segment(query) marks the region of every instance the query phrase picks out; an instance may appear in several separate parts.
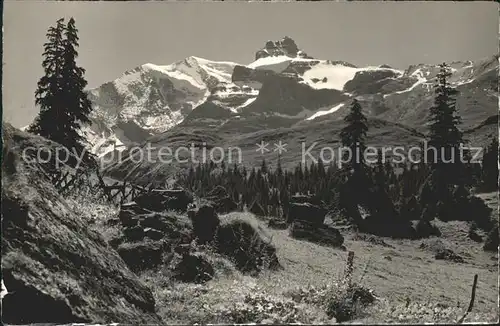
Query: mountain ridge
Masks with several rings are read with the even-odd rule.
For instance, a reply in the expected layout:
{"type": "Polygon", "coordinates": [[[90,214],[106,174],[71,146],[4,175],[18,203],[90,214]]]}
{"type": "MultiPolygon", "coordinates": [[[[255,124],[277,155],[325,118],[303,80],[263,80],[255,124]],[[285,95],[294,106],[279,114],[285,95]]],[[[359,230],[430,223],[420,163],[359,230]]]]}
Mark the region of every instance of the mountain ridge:
{"type": "MultiPolygon", "coordinates": [[[[433,81],[438,69],[437,65],[415,64],[402,71],[386,65],[358,67],[345,61],[314,59],[298,48],[291,38],[286,37],[278,41],[268,41],[262,49],[257,50],[254,62],[244,65],[229,61],[214,61],[192,56],[165,66],[147,63],[126,71],[122,76],[89,91],[89,96],[94,104],[91,127],[85,127],[83,132],[90,142],[94,153],[102,155],[118,145],[132,146],[156,135],[164,133],[178,125],[184,127],[205,125],[210,128],[225,126],[231,130],[231,124],[240,125],[243,118],[249,124],[267,119],[263,127],[268,128],[291,126],[329,115],[328,119],[341,119],[345,114],[349,102],[354,98],[359,99],[368,116],[400,122],[423,130],[433,95],[432,89],[433,81]]],[[[464,128],[469,128],[495,113],[498,100],[498,92],[494,87],[498,74],[498,56],[477,61],[453,62],[451,82],[461,91],[456,105],[464,117],[464,128]]]]}

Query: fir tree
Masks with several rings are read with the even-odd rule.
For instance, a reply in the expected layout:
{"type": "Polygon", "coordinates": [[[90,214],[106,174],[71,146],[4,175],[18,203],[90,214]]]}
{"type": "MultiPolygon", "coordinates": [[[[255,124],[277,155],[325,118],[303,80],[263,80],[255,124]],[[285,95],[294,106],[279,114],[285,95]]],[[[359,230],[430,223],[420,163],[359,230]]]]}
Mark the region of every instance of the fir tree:
{"type": "Polygon", "coordinates": [[[437,83],[435,87],[435,97],[434,104],[430,109],[430,118],[431,122],[430,129],[430,138],[429,142],[430,150],[434,153],[428,155],[428,160],[431,160],[431,166],[433,171],[437,171],[440,176],[444,178],[442,182],[449,184],[459,184],[462,179],[461,175],[463,166],[460,153],[463,141],[461,132],[458,127],[461,122],[461,119],[456,110],[456,97],[457,91],[449,85],[448,80],[451,75],[450,68],[446,63],[439,65],[440,71],[437,75],[437,83]]]}
{"type": "Polygon", "coordinates": [[[79,131],[81,124],[90,124],[88,116],[93,108],[84,90],[87,84],[84,78],[85,70],[76,64],[78,41],[77,31],[74,19],[70,19],[66,26],[63,17],[56,22],[56,26],[50,27],[47,33],[48,40],[44,45],[43,61],[44,75],[38,82],[38,87],[35,93],[35,104],[40,107],[40,113],[27,131],[35,133],[52,140],[79,154],[85,151],[84,163],[95,163],[93,156],[84,149],[85,139],[80,135],[79,131]]]}
{"type": "MultiPolygon", "coordinates": [[[[353,100],[349,114],[343,119],[347,124],[341,131],[340,135],[343,148],[349,149],[351,153],[351,157],[349,161],[349,166],[357,172],[364,168],[364,154],[365,146],[364,142],[368,128],[366,117],[363,115],[361,106],[357,100],[353,100]]],[[[348,153],[344,154],[348,156],[348,153]]]]}

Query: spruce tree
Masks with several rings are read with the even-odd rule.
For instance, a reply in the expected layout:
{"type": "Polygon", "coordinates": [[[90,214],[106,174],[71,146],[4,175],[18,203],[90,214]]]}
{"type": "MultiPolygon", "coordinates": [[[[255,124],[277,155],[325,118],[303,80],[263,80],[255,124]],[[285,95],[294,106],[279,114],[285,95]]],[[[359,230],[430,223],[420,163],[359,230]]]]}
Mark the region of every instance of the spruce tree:
{"type": "Polygon", "coordinates": [[[351,154],[351,158],[348,164],[356,173],[362,170],[364,166],[364,154],[365,146],[364,142],[368,129],[366,117],[362,114],[362,108],[358,101],[355,98],[352,103],[349,114],[343,119],[347,124],[341,131],[340,135],[342,144],[343,147],[350,150],[351,154]]]}
{"type": "Polygon", "coordinates": [[[72,17],[66,26],[63,17],[56,22],[56,26],[50,27],[47,33],[48,40],[44,45],[43,61],[44,75],[38,82],[38,87],[35,93],[35,104],[40,107],[40,113],[27,131],[35,133],[52,140],[79,154],[85,151],[84,164],[95,164],[93,156],[85,150],[85,139],[80,135],[79,131],[81,124],[90,124],[89,115],[93,107],[84,90],[87,85],[84,75],[85,70],[77,65],[76,60],[78,56],[77,49],[79,45],[75,22],[72,17]]]}
{"type": "Polygon", "coordinates": [[[428,155],[428,160],[431,160],[431,166],[432,170],[437,172],[440,177],[444,178],[441,182],[448,184],[459,184],[463,179],[460,175],[463,171],[463,165],[461,161],[460,147],[463,142],[462,133],[458,127],[461,123],[461,119],[457,112],[455,96],[458,92],[449,85],[448,80],[451,75],[451,68],[445,63],[439,65],[440,70],[437,76],[437,82],[435,88],[435,95],[434,104],[430,109],[430,134],[429,147],[436,151],[428,155]]]}

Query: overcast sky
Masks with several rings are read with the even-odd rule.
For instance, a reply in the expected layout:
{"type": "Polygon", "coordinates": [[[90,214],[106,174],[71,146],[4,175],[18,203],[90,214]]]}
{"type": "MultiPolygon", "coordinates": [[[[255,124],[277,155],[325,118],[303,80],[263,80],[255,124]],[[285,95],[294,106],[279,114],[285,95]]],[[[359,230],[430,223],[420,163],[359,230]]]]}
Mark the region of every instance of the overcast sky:
{"type": "Polygon", "coordinates": [[[124,71],[148,62],[163,66],[192,55],[214,60],[231,61],[246,64],[253,61],[256,50],[263,47],[267,40],[277,40],[287,35],[293,38],[301,49],[316,58],[347,61],[360,66],[385,64],[404,69],[410,64],[479,59],[498,53],[498,5],[493,2],[351,2],[299,2],[295,3],[243,2],[195,3],[183,2],[56,2],[4,0],[4,49],[3,97],[4,119],[19,127],[29,124],[38,111],[34,104],[34,93],[38,79],[42,76],[41,57],[46,30],[60,17],[74,17],[80,33],[79,63],[86,69],[86,77],[91,88],[119,77],[124,71]]]}

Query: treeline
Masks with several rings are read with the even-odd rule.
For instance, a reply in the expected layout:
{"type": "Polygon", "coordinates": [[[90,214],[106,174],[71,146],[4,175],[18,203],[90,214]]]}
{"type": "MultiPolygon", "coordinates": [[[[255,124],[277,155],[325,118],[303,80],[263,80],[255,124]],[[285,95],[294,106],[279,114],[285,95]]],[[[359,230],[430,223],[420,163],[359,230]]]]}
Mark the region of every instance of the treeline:
{"type": "MultiPolygon", "coordinates": [[[[292,170],[284,171],[279,160],[274,171],[263,161],[260,167],[248,170],[244,167],[209,164],[192,167],[188,173],[179,177],[178,184],[191,190],[201,197],[210,196],[214,188],[225,189],[226,196],[255,213],[286,218],[288,206],[295,196],[301,195],[307,197],[309,202],[327,208],[334,219],[341,219],[370,232],[383,235],[398,236],[408,231],[409,220],[420,220],[429,230],[432,219],[474,221],[478,227],[488,230],[493,227],[494,222],[491,218],[491,211],[482,200],[473,195],[472,190],[483,191],[494,191],[498,186],[498,139],[494,138],[483,154],[483,164],[463,162],[463,158],[472,159],[461,149],[464,142],[460,128],[461,120],[455,106],[456,90],[449,85],[448,79],[451,75],[449,66],[443,63],[437,76],[434,105],[430,109],[430,128],[428,144],[437,151],[427,154],[433,158],[433,162],[410,163],[397,165],[383,158],[379,150],[377,164],[366,164],[363,155],[343,158],[345,163],[341,168],[334,164],[326,166],[320,161],[306,165],[299,164],[292,170]]],[[[346,124],[340,134],[343,147],[350,149],[351,153],[363,153],[366,148],[365,139],[368,129],[367,120],[358,101],[354,100],[345,119],[346,124]]]]}

